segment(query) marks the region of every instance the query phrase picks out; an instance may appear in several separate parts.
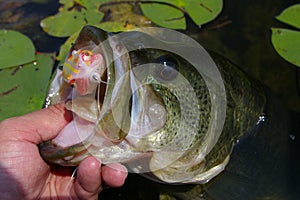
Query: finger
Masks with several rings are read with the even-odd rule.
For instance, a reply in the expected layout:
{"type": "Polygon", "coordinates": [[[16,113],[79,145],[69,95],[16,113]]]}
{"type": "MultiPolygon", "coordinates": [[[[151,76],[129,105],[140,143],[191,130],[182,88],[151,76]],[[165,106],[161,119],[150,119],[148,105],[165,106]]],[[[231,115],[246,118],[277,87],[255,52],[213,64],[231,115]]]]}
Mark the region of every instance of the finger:
{"type": "Polygon", "coordinates": [[[76,198],[81,199],[97,199],[98,193],[100,192],[101,188],[101,163],[95,158],[91,156],[83,160],[80,164],[78,168],[76,180],[72,189],[71,194],[73,194],[76,198]]]}
{"type": "Polygon", "coordinates": [[[111,187],[119,187],[123,185],[127,176],[128,173],[126,167],[118,163],[112,163],[102,167],[102,177],[105,184],[111,187]]]}
{"type": "Polygon", "coordinates": [[[49,106],[49,107],[21,116],[8,119],[2,122],[1,126],[5,128],[5,130],[10,132],[13,135],[9,135],[14,137],[32,142],[36,144],[54,138],[59,132],[67,123],[71,121],[72,117],[72,113],[66,110],[63,103],[57,105],[49,106]]]}

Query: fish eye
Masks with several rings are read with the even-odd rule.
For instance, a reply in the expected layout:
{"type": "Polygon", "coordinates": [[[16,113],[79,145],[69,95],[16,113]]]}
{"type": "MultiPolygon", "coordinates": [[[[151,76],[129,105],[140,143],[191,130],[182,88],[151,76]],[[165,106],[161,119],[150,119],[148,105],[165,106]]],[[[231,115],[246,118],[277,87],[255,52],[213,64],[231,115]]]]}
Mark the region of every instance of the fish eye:
{"type": "Polygon", "coordinates": [[[155,60],[155,64],[156,63],[163,65],[159,67],[155,70],[156,74],[157,75],[164,80],[170,81],[176,78],[178,73],[179,67],[177,62],[176,59],[168,55],[164,55],[159,57],[155,60]]]}

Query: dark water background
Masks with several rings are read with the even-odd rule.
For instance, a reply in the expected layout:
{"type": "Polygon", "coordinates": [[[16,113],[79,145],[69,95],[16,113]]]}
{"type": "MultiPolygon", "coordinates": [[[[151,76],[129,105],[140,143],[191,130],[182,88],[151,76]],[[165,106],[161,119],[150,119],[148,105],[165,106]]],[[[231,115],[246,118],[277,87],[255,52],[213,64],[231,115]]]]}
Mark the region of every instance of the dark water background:
{"type": "Polygon", "coordinates": [[[290,108],[294,110],[300,111],[300,99],[297,78],[298,69],[294,65],[290,64],[281,58],[275,51],[271,43],[271,27],[281,27],[290,28],[274,19],[275,16],[279,15],[281,11],[293,4],[300,3],[300,1],[290,0],[245,0],[241,1],[235,0],[224,0],[224,10],[214,23],[209,24],[203,27],[204,31],[200,31],[200,34],[195,34],[202,45],[218,52],[231,60],[253,77],[261,81],[266,85],[271,88],[273,92],[280,95],[286,105],[290,108]],[[223,22],[232,22],[220,28],[213,29],[225,23],[223,22]]]}
{"type": "MultiPolygon", "coordinates": [[[[273,19],[283,10],[289,6],[300,2],[300,1],[290,0],[224,0],[224,9],[217,19],[199,29],[191,23],[186,33],[199,41],[201,45],[217,52],[233,61],[251,76],[262,82],[271,89],[274,94],[278,95],[282,102],[281,106],[286,107],[296,112],[300,112],[300,96],[299,91],[300,83],[299,79],[300,73],[298,68],[282,59],[274,50],[271,43],[271,27],[288,27],[273,19]]],[[[33,41],[38,52],[58,52],[60,45],[64,42],[66,38],[55,38],[50,36],[43,32],[39,25],[41,19],[47,16],[57,13],[59,6],[58,1],[53,1],[49,0],[44,3],[35,3],[32,1],[21,0],[17,1],[9,0],[0,0],[0,28],[14,29],[23,33],[30,37],[33,41]]],[[[299,139],[300,135],[299,114],[292,113],[292,122],[294,125],[294,132],[289,133],[296,138],[291,140],[293,163],[294,168],[292,172],[297,172],[299,165],[299,139]]],[[[146,186],[140,184],[145,184],[143,178],[135,177],[127,179],[132,185],[136,184],[136,188],[147,190],[146,186]]],[[[122,194],[117,191],[112,193],[108,190],[101,194],[103,198],[112,199],[118,199],[122,194]]],[[[299,183],[300,177],[300,171],[291,178],[292,183],[298,186],[296,188],[300,192],[299,183]]],[[[132,186],[127,188],[128,193],[136,193],[132,186]]]]}

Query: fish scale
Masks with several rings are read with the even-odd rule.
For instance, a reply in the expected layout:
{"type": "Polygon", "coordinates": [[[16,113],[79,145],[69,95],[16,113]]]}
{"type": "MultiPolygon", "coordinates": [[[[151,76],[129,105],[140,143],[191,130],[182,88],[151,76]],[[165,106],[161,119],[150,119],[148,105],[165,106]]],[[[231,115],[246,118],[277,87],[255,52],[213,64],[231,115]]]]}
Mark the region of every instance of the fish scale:
{"type": "MultiPolygon", "coordinates": [[[[157,49],[142,49],[126,52],[126,47],[119,43],[117,36],[107,43],[102,44],[101,39],[105,40],[114,36],[96,28],[87,26],[83,29],[71,50],[84,49],[86,44],[91,52],[101,54],[105,61],[104,66],[109,66],[106,75],[107,82],[105,95],[95,99],[104,99],[101,108],[101,118],[85,123],[94,123],[97,128],[95,139],[86,143],[87,150],[82,158],[72,158],[71,155],[78,155],[82,148],[80,144],[70,147],[60,147],[50,141],[39,145],[40,150],[45,159],[51,162],[56,162],[62,165],[76,165],[80,159],[86,157],[89,152],[99,158],[103,163],[116,162],[129,162],[147,153],[153,154],[149,161],[149,168],[158,180],[169,183],[205,183],[223,171],[229,160],[232,149],[237,140],[245,134],[251,127],[255,126],[263,112],[265,104],[265,97],[260,86],[253,81],[233,64],[214,53],[210,52],[217,65],[225,84],[226,96],[226,104],[216,106],[226,106],[226,116],[225,123],[220,136],[215,134],[217,122],[211,122],[218,113],[213,113],[213,106],[212,102],[214,98],[206,83],[207,77],[201,74],[186,60],[170,52],[157,49]],[[161,108],[167,114],[163,125],[156,122],[153,133],[151,128],[144,130],[137,125],[133,127],[134,121],[130,120],[127,108],[131,110],[131,115],[142,113],[141,118],[131,117],[139,122],[146,124],[152,120],[149,114],[151,106],[161,108]],[[121,127],[114,120],[114,114],[118,114],[118,123],[130,123],[130,129],[121,127]],[[139,69],[142,64],[159,62],[160,66],[153,65],[148,69],[139,69]],[[135,94],[133,90],[133,83],[137,84],[135,94]],[[144,94],[151,95],[146,98],[139,96],[144,94]],[[176,67],[174,71],[168,71],[170,67],[176,67]],[[122,84],[116,83],[119,79],[123,80],[122,84]],[[141,88],[139,84],[146,84],[147,86],[141,88]],[[132,73],[128,74],[129,69],[137,74],[132,73]],[[171,66],[161,66],[167,63],[171,66]],[[138,80],[137,75],[142,75],[138,80]],[[112,95],[113,90],[117,91],[112,95]],[[111,58],[116,56],[116,60],[111,58]],[[122,134],[118,135],[119,130],[122,134]]],[[[94,109],[79,109],[89,103],[94,104],[94,101],[82,101],[90,96],[74,97],[72,111],[78,116],[98,116],[98,108],[94,109]]],[[[67,86],[64,82],[54,99],[64,99],[58,95],[66,94],[70,89],[62,92],[67,86]]],[[[131,33],[136,36],[136,32],[131,33]]],[[[80,89],[76,87],[72,90],[80,89]]]]}

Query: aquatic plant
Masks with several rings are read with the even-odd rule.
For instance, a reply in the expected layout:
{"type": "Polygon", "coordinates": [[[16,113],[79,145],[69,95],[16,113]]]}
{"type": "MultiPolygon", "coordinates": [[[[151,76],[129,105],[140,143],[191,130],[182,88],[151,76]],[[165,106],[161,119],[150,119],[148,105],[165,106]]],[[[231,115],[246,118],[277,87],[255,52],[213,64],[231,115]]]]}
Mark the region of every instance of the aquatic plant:
{"type": "Polygon", "coordinates": [[[26,36],[18,32],[11,30],[0,30],[0,50],[5,55],[0,57],[0,80],[2,80],[0,86],[0,121],[6,118],[23,114],[39,109],[43,106],[44,100],[46,95],[54,61],[55,53],[36,53],[35,48],[31,40],[26,36]]]}
{"type": "Polygon", "coordinates": [[[59,0],[61,6],[57,14],[47,17],[41,21],[41,26],[45,32],[56,37],[70,37],[65,44],[61,48],[60,53],[57,58],[59,60],[64,59],[65,55],[71,44],[77,36],[80,29],[85,25],[89,24],[100,28],[106,31],[114,32],[125,31],[136,27],[153,26],[159,26],[174,29],[186,29],[188,19],[191,19],[199,27],[202,25],[211,21],[219,15],[223,7],[223,0],[151,0],[153,1],[145,0],[92,0],[88,1],[78,0],[59,0]]]}
{"type": "Polygon", "coordinates": [[[287,24],[289,27],[289,29],[285,28],[271,28],[272,32],[272,38],[271,36],[272,43],[275,49],[280,56],[289,62],[299,67],[300,67],[300,19],[300,4],[296,4],[289,7],[282,11],[282,13],[276,17],[276,19],[283,23],[287,24]]]}

